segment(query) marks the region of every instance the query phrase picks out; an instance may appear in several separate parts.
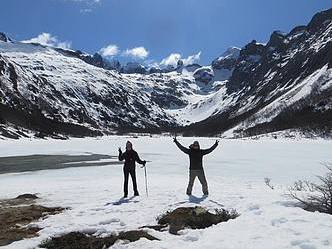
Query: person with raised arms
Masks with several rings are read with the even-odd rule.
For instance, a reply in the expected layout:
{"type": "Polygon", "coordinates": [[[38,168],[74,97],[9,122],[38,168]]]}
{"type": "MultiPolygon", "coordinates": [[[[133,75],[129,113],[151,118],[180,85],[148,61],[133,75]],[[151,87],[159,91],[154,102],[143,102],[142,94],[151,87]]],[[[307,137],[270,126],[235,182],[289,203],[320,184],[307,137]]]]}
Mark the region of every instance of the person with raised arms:
{"type": "Polygon", "coordinates": [[[189,181],[187,189],[186,194],[190,196],[192,194],[192,190],[194,182],[197,176],[202,186],[202,190],[205,197],[209,194],[207,181],[205,175],[203,165],[203,156],[204,156],[212,152],[218,145],[219,141],[217,139],[213,146],[207,149],[200,149],[199,141],[195,141],[187,148],[180,144],[176,137],[175,137],[173,141],[174,141],[178,148],[185,153],[189,155],[190,164],[189,171],[189,181]]]}

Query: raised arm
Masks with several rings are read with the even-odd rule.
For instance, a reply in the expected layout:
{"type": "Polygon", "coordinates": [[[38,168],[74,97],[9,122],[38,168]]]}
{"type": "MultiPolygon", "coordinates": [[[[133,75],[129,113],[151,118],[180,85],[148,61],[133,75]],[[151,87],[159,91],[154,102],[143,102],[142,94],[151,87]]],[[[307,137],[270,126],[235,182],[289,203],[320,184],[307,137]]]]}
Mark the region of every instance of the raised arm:
{"type": "Polygon", "coordinates": [[[215,143],[215,144],[208,149],[201,150],[203,155],[206,155],[210,153],[217,147],[219,142],[218,141],[217,139],[215,143]]]}
{"type": "Polygon", "coordinates": [[[146,163],[146,161],[140,159],[138,154],[139,153],[135,152],[135,161],[140,164],[145,165],[146,163]]]}
{"type": "Polygon", "coordinates": [[[173,140],[179,149],[184,152],[184,153],[189,154],[190,150],[179,143],[177,139],[175,137],[174,140],[173,140]]]}
{"type": "Polygon", "coordinates": [[[119,156],[118,157],[119,161],[123,161],[124,160],[124,156],[121,150],[121,148],[119,148],[119,156]]]}

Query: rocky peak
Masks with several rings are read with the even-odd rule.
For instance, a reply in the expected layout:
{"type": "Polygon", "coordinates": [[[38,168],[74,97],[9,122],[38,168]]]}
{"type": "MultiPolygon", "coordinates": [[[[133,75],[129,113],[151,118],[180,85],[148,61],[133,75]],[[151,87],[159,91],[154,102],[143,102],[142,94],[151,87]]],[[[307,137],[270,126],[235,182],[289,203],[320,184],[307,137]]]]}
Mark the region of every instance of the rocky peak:
{"type": "Polygon", "coordinates": [[[95,53],[92,58],[93,58],[94,61],[96,66],[100,67],[104,67],[102,66],[104,65],[102,56],[98,53],[95,53]]]}
{"type": "Polygon", "coordinates": [[[176,70],[178,73],[181,73],[183,69],[184,65],[184,64],[183,60],[179,59],[181,60],[178,60],[176,70]]]}
{"type": "Polygon", "coordinates": [[[133,74],[133,73],[146,74],[147,72],[146,68],[141,64],[137,62],[129,62],[123,67],[122,67],[121,71],[122,73],[133,74]]]}
{"type": "Polygon", "coordinates": [[[184,65],[184,64],[183,60],[179,59],[181,60],[178,60],[177,64],[177,68],[183,67],[184,65]]]}
{"type": "Polygon", "coordinates": [[[292,36],[297,34],[305,32],[307,30],[307,26],[303,25],[299,26],[298,26],[292,29],[288,35],[288,36],[292,36]]]}
{"type": "Polygon", "coordinates": [[[238,58],[240,54],[240,50],[242,49],[235,47],[231,47],[229,48],[222,54],[221,58],[228,59],[238,59],[238,58]]]}
{"type": "Polygon", "coordinates": [[[332,21],[332,8],[327,10],[319,12],[320,13],[315,14],[310,22],[307,27],[310,32],[314,32],[320,29],[324,24],[329,23],[332,21]]]}
{"type": "Polygon", "coordinates": [[[122,70],[121,69],[121,63],[117,60],[114,59],[109,61],[107,60],[104,62],[107,64],[107,68],[110,69],[118,71],[122,70]]]}
{"type": "Polygon", "coordinates": [[[230,70],[235,66],[236,62],[239,57],[240,53],[240,49],[236,47],[232,47],[228,49],[222,55],[216,59],[212,61],[212,65],[213,69],[226,69],[230,70]]]}
{"type": "Polygon", "coordinates": [[[6,42],[10,42],[11,40],[5,33],[1,32],[0,33],[0,41],[6,42]]]}
{"type": "Polygon", "coordinates": [[[275,48],[279,52],[284,50],[286,47],[285,40],[287,35],[280,31],[274,31],[271,35],[269,42],[267,43],[267,47],[271,47],[275,48]]]}
{"type": "Polygon", "coordinates": [[[261,44],[257,43],[256,39],[255,41],[254,39],[253,41],[246,45],[240,52],[240,57],[244,57],[252,55],[261,55],[263,54],[265,50],[265,46],[261,44]]]}

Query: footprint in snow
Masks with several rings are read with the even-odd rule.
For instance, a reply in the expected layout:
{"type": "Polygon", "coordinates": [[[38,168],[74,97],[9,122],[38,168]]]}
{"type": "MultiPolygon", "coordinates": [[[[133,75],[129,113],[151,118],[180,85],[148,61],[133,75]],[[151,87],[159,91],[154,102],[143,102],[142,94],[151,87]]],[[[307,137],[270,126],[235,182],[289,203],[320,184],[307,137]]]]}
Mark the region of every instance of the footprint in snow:
{"type": "Polygon", "coordinates": [[[285,218],[281,218],[277,219],[273,219],[271,222],[271,225],[274,226],[279,226],[279,225],[287,222],[288,220],[285,218]]]}
{"type": "Polygon", "coordinates": [[[120,222],[120,219],[116,218],[112,218],[107,220],[101,221],[97,224],[99,225],[108,225],[108,224],[120,222]]]}
{"type": "Polygon", "coordinates": [[[308,240],[293,240],[292,242],[291,240],[291,245],[293,246],[297,246],[301,249],[317,249],[317,247],[311,244],[310,243],[308,240]]]}

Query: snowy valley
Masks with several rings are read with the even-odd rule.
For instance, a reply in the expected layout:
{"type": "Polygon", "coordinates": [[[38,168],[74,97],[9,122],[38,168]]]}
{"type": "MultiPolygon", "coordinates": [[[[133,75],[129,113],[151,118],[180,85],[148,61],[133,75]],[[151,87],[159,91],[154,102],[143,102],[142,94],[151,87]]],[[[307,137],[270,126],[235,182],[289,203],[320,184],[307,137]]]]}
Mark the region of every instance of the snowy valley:
{"type": "Polygon", "coordinates": [[[331,4],[322,0],[299,4],[287,1],[139,1],[73,0],[56,1],[36,0],[30,1],[6,0],[1,3],[0,68],[0,249],[7,249],[211,249],[332,249],[332,11],[331,4]],[[288,32],[272,31],[276,27],[284,27],[288,32]]]}
{"type": "Polygon", "coordinates": [[[142,132],[151,133],[170,132],[188,135],[239,137],[250,136],[285,130],[292,130],[306,132],[325,137],[331,137],[332,77],[332,9],[316,14],[308,25],[297,27],[287,34],[277,31],[272,33],[269,41],[265,45],[253,41],[241,49],[231,48],[207,66],[193,65],[184,65],[180,60],[176,68],[166,70],[149,69],[139,70],[110,68],[109,64],[102,63],[104,58],[88,55],[81,52],[49,47],[36,44],[12,41],[3,33],[0,37],[0,127],[1,137],[19,138],[36,135],[41,137],[92,136],[131,132],[142,132]]]}

